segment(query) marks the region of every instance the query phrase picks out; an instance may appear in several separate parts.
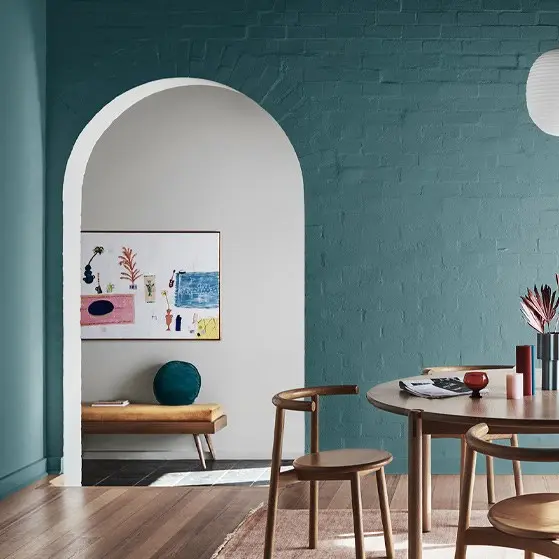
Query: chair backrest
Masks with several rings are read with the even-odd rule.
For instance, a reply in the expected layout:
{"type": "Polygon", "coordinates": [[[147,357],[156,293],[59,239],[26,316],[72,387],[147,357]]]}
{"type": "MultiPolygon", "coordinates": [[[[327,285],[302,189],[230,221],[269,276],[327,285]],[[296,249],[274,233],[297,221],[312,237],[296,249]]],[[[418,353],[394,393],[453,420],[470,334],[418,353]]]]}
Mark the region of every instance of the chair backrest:
{"type": "Polygon", "coordinates": [[[468,447],[478,453],[502,459],[516,461],[547,462],[559,462],[559,449],[549,448],[539,448],[511,447],[497,444],[488,440],[489,428],[485,423],[481,423],[469,429],[465,436],[468,447]]]}
{"type": "Polygon", "coordinates": [[[284,414],[284,410],[311,412],[311,437],[310,439],[311,453],[315,453],[319,451],[319,424],[318,420],[319,408],[319,396],[343,395],[358,394],[360,388],[356,385],[338,385],[336,386],[322,386],[292,389],[284,391],[277,394],[273,397],[272,401],[276,408],[275,440],[280,439],[280,447],[283,433],[284,414]],[[300,400],[304,398],[310,398],[310,400],[300,400]]]}
{"type": "Polygon", "coordinates": [[[423,369],[422,372],[423,375],[437,374],[443,374],[448,373],[450,374],[464,372],[479,370],[488,370],[509,369],[513,369],[515,365],[461,365],[457,366],[442,366],[428,367],[423,369]]]}

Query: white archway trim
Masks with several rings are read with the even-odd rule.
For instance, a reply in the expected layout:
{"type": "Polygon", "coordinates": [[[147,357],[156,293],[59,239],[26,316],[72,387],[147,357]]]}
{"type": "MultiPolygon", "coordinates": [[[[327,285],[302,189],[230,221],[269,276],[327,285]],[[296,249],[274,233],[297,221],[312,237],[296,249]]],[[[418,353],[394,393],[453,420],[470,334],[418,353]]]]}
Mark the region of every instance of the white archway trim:
{"type": "Polygon", "coordinates": [[[81,485],[81,359],[80,312],[80,284],[73,279],[80,266],[82,187],[87,166],[91,153],[101,137],[119,116],[143,99],[165,90],[188,86],[207,86],[228,89],[240,95],[243,94],[224,85],[207,80],[191,78],[169,78],[146,83],[123,93],[101,109],[85,127],[75,142],[66,167],[63,185],[63,439],[63,458],[62,465],[65,485],[81,485]]]}

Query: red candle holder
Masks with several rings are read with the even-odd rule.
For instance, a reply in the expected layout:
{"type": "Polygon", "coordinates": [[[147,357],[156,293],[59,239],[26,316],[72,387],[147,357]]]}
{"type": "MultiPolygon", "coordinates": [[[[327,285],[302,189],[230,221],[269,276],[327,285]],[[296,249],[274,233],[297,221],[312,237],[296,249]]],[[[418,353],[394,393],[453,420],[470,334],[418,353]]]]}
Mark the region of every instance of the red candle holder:
{"type": "Polygon", "coordinates": [[[486,373],[482,371],[469,371],[464,376],[464,383],[468,388],[472,390],[471,398],[481,398],[481,390],[485,388],[489,384],[489,379],[486,373]]]}

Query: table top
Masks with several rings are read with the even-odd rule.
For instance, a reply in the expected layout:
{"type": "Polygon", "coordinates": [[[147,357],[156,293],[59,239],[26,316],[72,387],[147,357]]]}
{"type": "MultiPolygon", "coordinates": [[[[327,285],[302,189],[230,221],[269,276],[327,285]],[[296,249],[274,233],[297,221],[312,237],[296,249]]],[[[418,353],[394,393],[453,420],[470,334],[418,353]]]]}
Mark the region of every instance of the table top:
{"type": "MultiPolygon", "coordinates": [[[[541,391],[540,370],[536,374],[536,395],[527,396],[519,400],[510,400],[506,398],[506,375],[515,371],[508,369],[486,370],[489,379],[488,392],[480,399],[473,399],[467,396],[461,396],[442,399],[429,399],[417,397],[400,390],[399,383],[400,379],[375,386],[367,392],[367,400],[376,407],[395,414],[406,415],[412,410],[421,410],[423,418],[427,420],[469,424],[484,422],[498,425],[533,426],[537,423],[538,428],[547,427],[555,432],[559,427],[559,399],[557,391],[541,391]]],[[[406,379],[424,380],[429,377],[420,375],[406,379]]],[[[447,373],[433,376],[458,376],[447,373]]]]}

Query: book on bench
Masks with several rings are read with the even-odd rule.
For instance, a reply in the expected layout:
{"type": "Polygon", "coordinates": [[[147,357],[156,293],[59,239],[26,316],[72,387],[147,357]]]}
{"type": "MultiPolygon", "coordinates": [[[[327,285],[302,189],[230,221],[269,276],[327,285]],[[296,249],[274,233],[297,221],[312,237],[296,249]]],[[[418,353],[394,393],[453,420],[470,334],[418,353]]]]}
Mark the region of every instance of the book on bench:
{"type": "Polygon", "coordinates": [[[92,408],[93,407],[124,407],[130,404],[129,400],[114,400],[112,401],[98,401],[91,403],[92,408]]]}

